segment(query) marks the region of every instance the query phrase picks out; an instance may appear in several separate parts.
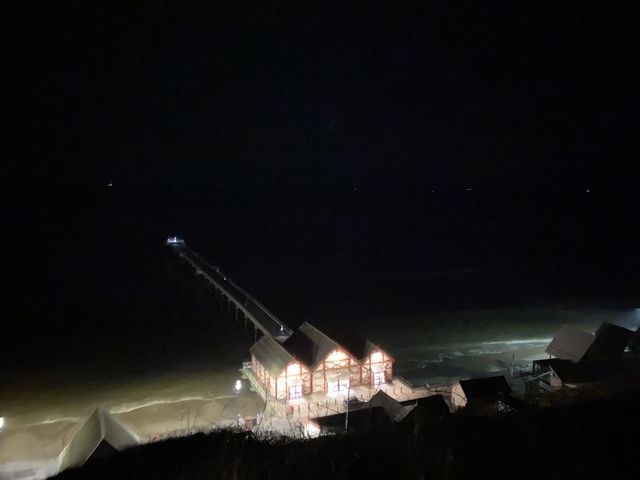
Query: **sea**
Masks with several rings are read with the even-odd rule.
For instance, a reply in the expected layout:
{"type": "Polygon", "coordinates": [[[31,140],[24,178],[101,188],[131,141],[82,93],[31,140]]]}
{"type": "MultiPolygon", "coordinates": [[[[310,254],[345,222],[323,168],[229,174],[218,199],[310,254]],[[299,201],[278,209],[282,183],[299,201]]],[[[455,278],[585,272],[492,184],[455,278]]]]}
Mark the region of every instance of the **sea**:
{"type": "Polygon", "coordinates": [[[544,348],[562,324],[574,324],[592,332],[603,320],[636,329],[640,324],[637,242],[630,219],[632,212],[626,196],[583,191],[495,192],[461,189],[401,192],[357,189],[341,191],[255,190],[245,188],[137,188],[106,184],[86,189],[54,190],[26,196],[16,207],[9,239],[7,276],[9,296],[1,341],[0,416],[13,428],[86,416],[99,405],[120,413],[151,403],[231,394],[242,362],[247,360],[256,332],[240,318],[163,242],[170,235],[179,235],[193,249],[251,293],[292,329],[306,321],[316,325],[347,326],[385,348],[395,359],[395,373],[417,385],[445,383],[453,379],[500,374],[544,355],[544,348]]]}

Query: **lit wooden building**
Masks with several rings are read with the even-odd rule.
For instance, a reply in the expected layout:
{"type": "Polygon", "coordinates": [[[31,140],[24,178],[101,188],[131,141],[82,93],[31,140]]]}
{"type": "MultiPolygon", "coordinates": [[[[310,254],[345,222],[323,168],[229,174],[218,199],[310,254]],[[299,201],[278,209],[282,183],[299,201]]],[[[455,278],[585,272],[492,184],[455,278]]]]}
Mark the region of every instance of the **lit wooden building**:
{"type": "Polygon", "coordinates": [[[263,337],[251,347],[251,365],[254,376],[266,394],[279,399],[295,399],[312,393],[323,392],[330,394],[345,392],[351,387],[363,385],[367,386],[379,386],[391,380],[394,359],[377,345],[351,332],[345,331],[322,331],[305,322],[282,344],[268,336],[263,337]]]}

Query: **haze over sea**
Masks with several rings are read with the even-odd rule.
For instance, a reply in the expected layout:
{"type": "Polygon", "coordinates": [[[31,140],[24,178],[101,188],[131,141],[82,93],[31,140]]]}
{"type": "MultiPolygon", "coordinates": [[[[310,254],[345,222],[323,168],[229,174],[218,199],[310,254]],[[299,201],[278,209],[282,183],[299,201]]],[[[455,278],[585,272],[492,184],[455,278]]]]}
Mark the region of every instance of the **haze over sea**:
{"type": "Polygon", "coordinates": [[[578,324],[592,330],[605,319],[635,329],[640,323],[638,304],[638,259],[627,215],[630,210],[625,196],[574,191],[512,194],[460,189],[399,195],[389,192],[347,191],[318,196],[308,192],[195,191],[185,195],[173,191],[135,192],[116,186],[70,195],[50,191],[45,200],[24,199],[29,214],[19,219],[11,260],[13,289],[2,351],[0,413],[17,426],[50,419],[82,417],[101,404],[122,412],[141,404],[188,397],[207,398],[229,395],[254,337],[253,329],[239,321],[163,242],[169,234],[182,235],[189,245],[254,295],[284,322],[294,328],[303,322],[345,324],[387,348],[396,358],[396,372],[417,383],[504,372],[513,357],[517,362],[540,356],[553,333],[564,323],[578,324]]]}

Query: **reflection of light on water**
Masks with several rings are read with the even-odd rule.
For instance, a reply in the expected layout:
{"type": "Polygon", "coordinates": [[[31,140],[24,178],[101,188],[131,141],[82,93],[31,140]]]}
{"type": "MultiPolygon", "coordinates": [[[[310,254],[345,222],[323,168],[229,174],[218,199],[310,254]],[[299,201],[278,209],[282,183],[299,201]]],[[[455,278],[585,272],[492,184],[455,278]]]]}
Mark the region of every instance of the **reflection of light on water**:
{"type": "Polygon", "coordinates": [[[553,339],[550,337],[546,338],[541,338],[521,339],[517,339],[505,341],[496,341],[482,342],[481,345],[497,345],[501,344],[508,345],[533,344],[548,344],[553,339]]]}
{"type": "Polygon", "coordinates": [[[127,413],[142,408],[150,406],[162,404],[163,405],[183,402],[186,401],[211,401],[226,398],[234,398],[227,394],[226,396],[209,397],[199,396],[187,396],[177,399],[160,399],[137,403],[125,404],[110,408],[110,413],[116,414],[127,413]]]}

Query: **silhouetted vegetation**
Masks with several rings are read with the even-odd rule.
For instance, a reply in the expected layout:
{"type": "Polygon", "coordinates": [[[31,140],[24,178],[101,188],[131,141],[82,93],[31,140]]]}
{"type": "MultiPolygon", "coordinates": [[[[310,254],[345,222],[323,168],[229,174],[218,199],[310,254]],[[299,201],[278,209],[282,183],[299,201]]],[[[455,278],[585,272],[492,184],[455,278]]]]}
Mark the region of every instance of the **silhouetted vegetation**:
{"type": "Polygon", "coordinates": [[[170,440],[125,451],[110,458],[96,461],[77,470],[64,472],[58,476],[59,480],[88,479],[186,479],[363,478],[414,478],[437,479],[496,478],[540,479],[557,478],[617,478],[625,472],[631,472],[637,450],[635,437],[640,428],[640,414],[637,407],[640,396],[635,393],[617,398],[518,413],[484,416],[456,414],[418,424],[397,424],[383,431],[377,430],[298,441],[287,441],[280,438],[258,439],[251,434],[223,431],[170,440]]]}

